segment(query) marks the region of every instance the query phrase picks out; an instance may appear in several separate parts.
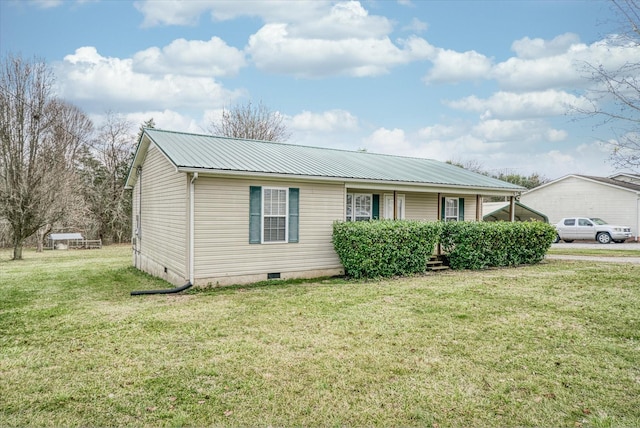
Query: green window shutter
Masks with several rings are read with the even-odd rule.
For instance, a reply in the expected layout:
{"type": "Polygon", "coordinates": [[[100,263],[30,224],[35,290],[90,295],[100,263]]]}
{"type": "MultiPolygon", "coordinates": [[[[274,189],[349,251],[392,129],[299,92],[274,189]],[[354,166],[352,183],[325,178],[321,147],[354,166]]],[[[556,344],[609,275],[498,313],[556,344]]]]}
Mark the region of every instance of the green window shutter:
{"type": "Polygon", "coordinates": [[[440,220],[444,220],[445,218],[445,201],[446,201],[445,197],[442,197],[441,200],[441,211],[440,220]]]}
{"type": "Polygon", "coordinates": [[[261,244],[261,211],[262,203],[261,198],[262,194],[262,190],[260,186],[250,186],[250,204],[249,239],[250,244],[261,244]]]}
{"type": "Polygon", "coordinates": [[[290,188],[289,191],[289,232],[289,236],[288,243],[295,243],[299,242],[299,188],[290,188]]]}
{"type": "Polygon", "coordinates": [[[379,215],[380,207],[379,209],[380,203],[380,195],[378,194],[373,194],[372,203],[372,219],[376,220],[379,219],[379,215]]]}
{"type": "Polygon", "coordinates": [[[460,221],[464,221],[464,198],[459,198],[458,214],[459,212],[458,219],[460,221]]]}

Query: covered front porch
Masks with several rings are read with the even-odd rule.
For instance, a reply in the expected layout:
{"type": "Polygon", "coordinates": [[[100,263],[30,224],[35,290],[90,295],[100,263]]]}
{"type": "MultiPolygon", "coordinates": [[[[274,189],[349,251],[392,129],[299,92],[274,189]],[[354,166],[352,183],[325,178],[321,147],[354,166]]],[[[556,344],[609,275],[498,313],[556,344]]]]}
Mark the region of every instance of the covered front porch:
{"type": "Polygon", "coordinates": [[[440,220],[449,221],[483,221],[483,196],[501,196],[506,198],[505,207],[508,221],[516,221],[516,199],[519,193],[513,192],[505,192],[487,191],[487,194],[474,193],[457,189],[440,189],[436,191],[406,187],[378,187],[357,185],[345,187],[345,221],[362,221],[383,219],[392,220],[417,220],[436,221],[440,220]]]}

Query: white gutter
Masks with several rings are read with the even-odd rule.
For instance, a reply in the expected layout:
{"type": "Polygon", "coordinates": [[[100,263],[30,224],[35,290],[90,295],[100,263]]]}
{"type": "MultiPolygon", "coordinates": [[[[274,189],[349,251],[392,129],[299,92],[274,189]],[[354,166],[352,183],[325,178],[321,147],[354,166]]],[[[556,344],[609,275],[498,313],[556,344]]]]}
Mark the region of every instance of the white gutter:
{"type": "Polygon", "coordinates": [[[195,222],[195,181],[198,177],[198,172],[194,172],[192,178],[190,182],[190,197],[189,230],[189,240],[190,244],[189,253],[189,282],[194,285],[194,265],[195,245],[194,240],[195,234],[194,230],[195,222]]]}

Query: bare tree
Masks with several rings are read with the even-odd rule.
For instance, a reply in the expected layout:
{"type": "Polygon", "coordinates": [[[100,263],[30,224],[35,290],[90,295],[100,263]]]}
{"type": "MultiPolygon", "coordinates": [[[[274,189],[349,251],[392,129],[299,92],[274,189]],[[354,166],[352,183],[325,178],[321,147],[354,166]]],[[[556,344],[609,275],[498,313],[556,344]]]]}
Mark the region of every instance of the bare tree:
{"type": "Polygon", "coordinates": [[[114,242],[122,242],[130,236],[131,220],[131,192],[124,189],[124,183],[135,143],[135,136],[132,132],[133,126],[125,117],[107,111],[106,120],[99,128],[91,147],[84,151],[80,165],[80,175],[84,183],[84,195],[95,223],[95,228],[100,237],[107,243],[114,242]]]}
{"type": "Polygon", "coordinates": [[[51,91],[52,75],[44,62],[36,60],[29,61],[10,55],[2,59],[0,73],[0,218],[5,218],[9,224],[13,248],[13,259],[21,259],[24,240],[35,234],[41,227],[59,220],[71,209],[75,178],[74,163],[81,147],[87,142],[92,129],[91,121],[76,107],[54,98],[51,91]]]}
{"type": "Polygon", "coordinates": [[[476,160],[458,161],[460,160],[447,160],[446,163],[468,170],[477,173],[484,175],[491,175],[484,169],[484,165],[480,162],[476,160]]]}
{"type": "Polygon", "coordinates": [[[611,68],[607,64],[585,63],[585,71],[593,86],[586,96],[589,101],[588,106],[574,108],[577,112],[588,117],[597,117],[601,119],[600,126],[609,126],[616,138],[609,142],[611,146],[610,160],[615,167],[622,168],[640,169],[640,64],[638,60],[640,48],[640,3],[636,0],[611,0],[612,7],[617,12],[623,27],[615,38],[610,38],[610,42],[615,42],[618,48],[627,51],[629,60],[617,68],[611,68]]]}
{"type": "Polygon", "coordinates": [[[282,115],[269,109],[260,101],[256,106],[249,102],[246,104],[239,104],[229,109],[224,109],[221,117],[219,121],[211,121],[210,130],[213,134],[218,135],[238,138],[268,141],[285,141],[291,136],[283,122],[284,118],[282,115]]]}

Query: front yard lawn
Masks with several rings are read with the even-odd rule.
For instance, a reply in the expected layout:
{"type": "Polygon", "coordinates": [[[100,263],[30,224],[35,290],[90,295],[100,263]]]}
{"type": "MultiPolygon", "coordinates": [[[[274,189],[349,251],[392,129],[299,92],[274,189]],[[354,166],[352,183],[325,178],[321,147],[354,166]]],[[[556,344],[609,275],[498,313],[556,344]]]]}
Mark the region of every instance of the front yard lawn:
{"type": "Polygon", "coordinates": [[[640,266],[551,260],[534,266],[480,271],[461,271],[374,282],[354,282],[336,279],[291,283],[282,282],[192,291],[177,295],[129,296],[131,290],[163,288],[168,285],[130,268],[130,248],[113,246],[99,250],[51,251],[40,254],[25,250],[25,261],[9,262],[10,252],[0,249],[0,426],[345,426],[640,426],[640,266]]]}

